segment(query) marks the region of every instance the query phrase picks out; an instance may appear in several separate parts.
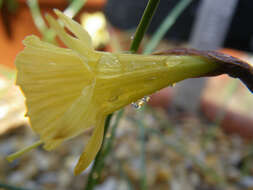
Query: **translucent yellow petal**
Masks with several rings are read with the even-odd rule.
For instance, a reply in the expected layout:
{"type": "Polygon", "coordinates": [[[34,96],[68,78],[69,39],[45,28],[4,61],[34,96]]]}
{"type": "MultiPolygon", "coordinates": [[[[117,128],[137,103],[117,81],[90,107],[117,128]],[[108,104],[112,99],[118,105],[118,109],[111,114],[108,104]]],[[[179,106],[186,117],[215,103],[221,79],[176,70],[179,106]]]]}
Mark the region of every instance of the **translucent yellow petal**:
{"type": "Polygon", "coordinates": [[[91,60],[96,59],[97,59],[95,51],[91,50],[89,46],[85,45],[85,42],[78,39],[68,34],[65,30],[52,16],[48,15],[46,15],[46,19],[48,20],[50,27],[52,27],[56,32],[65,45],[79,53],[81,55],[82,55],[91,60]]]}
{"type": "Polygon", "coordinates": [[[62,118],[66,112],[82,94],[85,87],[91,85],[94,80],[94,76],[89,67],[79,55],[72,50],[66,50],[62,48],[58,48],[44,42],[33,36],[29,36],[24,42],[27,47],[17,57],[15,62],[18,70],[17,79],[17,84],[20,86],[26,97],[26,102],[28,109],[28,116],[29,116],[32,128],[40,135],[42,140],[48,145],[48,142],[51,142],[50,147],[55,147],[66,138],[54,139],[56,135],[52,136],[48,136],[48,132],[54,131],[56,133],[60,132],[56,130],[62,130],[63,122],[62,118]]]}
{"type": "Polygon", "coordinates": [[[78,164],[76,165],[74,173],[77,175],[81,173],[82,171],[86,169],[95,157],[101,146],[103,138],[104,128],[105,117],[103,117],[97,121],[96,127],[94,131],[93,132],[92,136],[85,147],[84,151],[81,155],[79,159],[78,164]]]}
{"type": "MultiPolygon", "coordinates": [[[[92,103],[92,100],[94,84],[91,85],[86,87],[82,90],[82,95],[77,98],[63,115],[61,125],[55,126],[56,127],[51,127],[44,131],[44,135],[46,139],[52,139],[53,141],[63,139],[68,139],[78,135],[78,134],[82,133],[85,129],[89,128],[93,125],[94,127],[97,112],[95,107],[91,113],[91,109],[96,106],[92,103]]],[[[45,146],[45,148],[49,147],[52,142],[48,140],[48,142],[45,146]]]]}
{"type": "Polygon", "coordinates": [[[64,23],[64,24],[69,30],[75,34],[77,38],[78,38],[85,44],[82,44],[87,46],[87,48],[93,49],[92,42],[91,38],[87,31],[79,24],[58,10],[54,10],[54,11],[57,15],[64,23]]]}
{"type": "MultiPolygon", "coordinates": [[[[46,49],[50,48],[57,49],[63,49],[61,48],[60,48],[52,44],[45,42],[39,43],[37,42],[41,40],[36,36],[34,35],[29,35],[31,36],[27,36],[23,41],[23,43],[26,47],[29,46],[35,48],[46,49]]],[[[68,51],[68,49],[64,49],[67,51],[68,51]]]]}

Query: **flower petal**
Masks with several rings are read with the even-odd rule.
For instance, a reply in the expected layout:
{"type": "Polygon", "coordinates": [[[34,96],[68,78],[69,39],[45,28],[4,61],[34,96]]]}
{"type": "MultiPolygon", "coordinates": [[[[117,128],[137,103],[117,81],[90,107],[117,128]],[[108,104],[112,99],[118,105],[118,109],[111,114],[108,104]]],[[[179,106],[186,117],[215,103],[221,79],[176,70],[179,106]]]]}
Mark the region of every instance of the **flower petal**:
{"type": "MultiPolygon", "coordinates": [[[[27,115],[29,116],[32,128],[40,135],[43,141],[50,140],[47,133],[56,129],[61,129],[62,123],[63,122],[62,118],[64,114],[79,97],[82,96],[83,89],[87,86],[91,85],[94,80],[94,75],[90,70],[89,66],[85,62],[78,54],[71,50],[55,47],[50,44],[40,41],[36,36],[30,36],[23,41],[26,47],[17,57],[15,63],[18,69],[17,80],[17,84],[20,86],[26,97],[26,102],[28,109],[27,115]]],[[[62,140],[55,139],[54,147],[59,144],[62,140]]]]}
{"type": "Polygon", "coordinates": [[[64,24],[69,30],[75,34],[77,38],[79,38],[82,42],[83,40],[84,46],[85,44],[88,48],[93,49],[92,42],[91,38],[87,31],[79,24],[67,16],[63,14],[63,13],[56,9],[54,11],[57,15],[64,23],[64,24]]]}
{"type": "Polygon", "coordinates": [[[78,135],[84,131],[86,129],[91,127],[95,125],[96,116],[97,112],[95,111],[96,109],[93,103],[92,104],[93,89],[95,84],[91,84],[83,89],[82,91],[82,95],[76,99],[63,115],[61,119],[61,125],[58,125],[54,127],[44,131],[45,139],[52,139],[44,145],[45,150],[50,150],[60,143],[63,139],[68,139],[78,135]],[[92,110],[93,108],[93,111],[89,111],[92,110]]]}
{"type": "Polygon", "coordinates": [[[48,20],[50,27],[54,29],[58,35],[65,45],[79,53],[79,54],[84,56],[89,59],[92,60],[97,58],[97,54],[89,47],[89,43],[88,41],[86,45],[86,42],[82,41],[77,38],[73,37],[66,32],[64,28],[64,27],[61,26],[58,21],[55,20],[52,16],[48,15],[46,15],[46,19],[48,20]]]}
{"type": "Polygon", "coordinates": [[[74,173],[77,175],[81,173],[82,171],[86,169],[95,157],[99,150],[102,144],[104,131],[104,127],[105,117],[100,118],[102,119],[97,120],[97,124],[95,129],[93,133],[91,138],[89,139],[88,143],[85,147],[84,151],[81,155],[79,159],[78,164],[76,165],[74,173]]]}

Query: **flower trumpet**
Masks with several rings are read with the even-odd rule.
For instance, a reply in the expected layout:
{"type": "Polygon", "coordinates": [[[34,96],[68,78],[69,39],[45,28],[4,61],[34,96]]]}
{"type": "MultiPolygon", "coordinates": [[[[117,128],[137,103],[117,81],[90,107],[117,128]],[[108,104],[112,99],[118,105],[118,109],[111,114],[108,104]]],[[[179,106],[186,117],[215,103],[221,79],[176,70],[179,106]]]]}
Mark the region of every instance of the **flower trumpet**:
{"type": "MultiPolygon", "coordinates": [[[[49,15],[46,18],[50,26],[57,34],[61,40],[68,48],[63,48],[41,41],[37,36],[28,36],[24,41],[25,48],[17,57],[15,63],[18,71],[16,84],[20,86],[26,98],[27,112],[32,128],[40,137],[40,141],[24,150],[8,157],[9,160],[13,160],[21,154],[43,143],[46,150],[53,150],[64,141],[80,134],[90,128],[94,129],[91,137],[86,145],[84,150],[75,169],[75,174],[79,174],[89,165],[96,155],[100,148],[102,142],[104,130],[104,123],[107,115],[143,97],[169,85],[188,78],[213,75],[224,73],[224,68],[229,70],[227,66],[235,63],[227,63],[221,58],[211,53],[191,50],[176,50],[155,55],[142,55],[100,52],[93,49],[91,39],[89,35],[80,25],[63,14],[59,11],[55,10],[58,20],[49,15]],[[65,29],[65,27],[73,33],[69,34],[65,29]]],[[[240,62],[239,66],[233,66],[244,71],[249,69],[246,68],[247,64],[240,62]]]]}

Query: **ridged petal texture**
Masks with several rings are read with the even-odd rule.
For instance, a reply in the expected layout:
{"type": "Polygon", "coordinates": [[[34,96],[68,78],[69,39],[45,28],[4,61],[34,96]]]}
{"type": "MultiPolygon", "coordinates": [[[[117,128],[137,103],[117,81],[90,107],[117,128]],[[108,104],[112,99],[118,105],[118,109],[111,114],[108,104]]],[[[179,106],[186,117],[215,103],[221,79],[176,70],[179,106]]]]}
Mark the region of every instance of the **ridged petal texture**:
{"type": "Polygon", "coordinates": [[[20,86],[26,97],[27,115],[30,119],[31,126],[36,133],[39,134],[46,150],[51,150],[55,148],[65,140],[73,137],[81,133],[91,127],[95,127],[93,134],[85,148],[75,172],[77,174],[84,170],[92,161],[100,148],[102,142],[105,116],[101,113],[100,115],[93,98],[96,81],[95,77],[87,60],[93,55],[93,51],[90,37],[86,31],[78,24],[67,17],[58,11],[55,11],[61,21],[57,21],[52,17],[48,15],[47,18],[50,25],[56,32],[60,38],[70,49],[62,48],[56,46],[42,41],[36,36],[28,36],[24,41],[25,49],[16,57],[16,66],[18,71],[16,84],[20,86]],[[60,23],[63,23],[78,39],[67,33],[64,28],[60,23]]]}

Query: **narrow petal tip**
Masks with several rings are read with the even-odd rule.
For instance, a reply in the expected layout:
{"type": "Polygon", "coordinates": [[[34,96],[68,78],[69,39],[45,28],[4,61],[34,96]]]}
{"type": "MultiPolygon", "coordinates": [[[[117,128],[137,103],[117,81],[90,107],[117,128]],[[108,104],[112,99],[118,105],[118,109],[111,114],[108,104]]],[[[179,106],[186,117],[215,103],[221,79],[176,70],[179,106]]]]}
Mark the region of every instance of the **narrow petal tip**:
{"type": "Polygon", "coordinates": [[[81,173],[83,171],[89,166],[96,156],[101,146],[103,141],[104,127],[105,117],[103,117],[97,120],[97,122],[96,127],[93,132],[92,136],[89,140],[83,152],[80,157],[78,162],[74,170],[74,174],[77,175],[81,173]]]}

